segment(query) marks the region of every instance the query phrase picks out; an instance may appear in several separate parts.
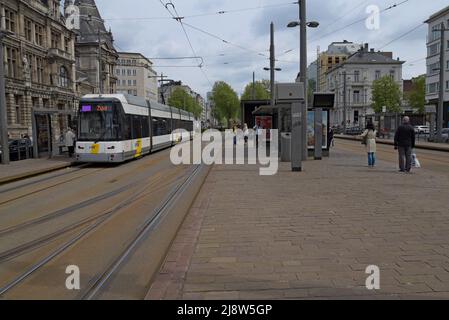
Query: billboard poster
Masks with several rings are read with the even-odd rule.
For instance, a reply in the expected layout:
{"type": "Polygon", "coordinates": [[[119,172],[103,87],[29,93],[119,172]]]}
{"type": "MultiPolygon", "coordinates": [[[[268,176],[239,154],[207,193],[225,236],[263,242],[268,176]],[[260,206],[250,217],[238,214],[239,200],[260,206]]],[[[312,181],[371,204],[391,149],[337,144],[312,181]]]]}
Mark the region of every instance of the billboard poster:
{"type": "Polygon", "coordinates": [[[255,119],[255,123],[260,125],[261,128],[265,130],[267,130],[267,138],[266,136],[267,141],[270,141],[271,139],[271,131],[273,128],[272,124],[273,124],[272,116],[256,116],[255,119]]]}
{"type": "MultiPolygon", "coordinates": [[[[307,134],[308,148],[310,149],[314,149],[315,143],[315,134],[314,115],[315,111],[308,111],[307,122],[307,134]]],[[[323,139],[322,137],[323,145],[323,149],[327,150],[328,141],[328,137],[327,135],[328,131],[329,115],[329,111],[325,110],[323,110],[323,139]]]]}

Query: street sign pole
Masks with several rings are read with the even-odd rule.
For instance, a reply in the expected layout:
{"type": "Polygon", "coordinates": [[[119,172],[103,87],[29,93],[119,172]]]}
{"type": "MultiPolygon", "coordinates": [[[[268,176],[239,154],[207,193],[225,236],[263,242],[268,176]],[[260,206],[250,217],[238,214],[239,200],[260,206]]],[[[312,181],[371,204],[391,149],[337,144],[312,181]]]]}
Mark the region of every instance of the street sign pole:
{"type": "Polygon", "coordinates": [[[296,102],[292,104],[292,131],[291,150],[291,154],[292,172],[302,172],[302,158],[303,160],[302,154],[303,146],[302,125],[303,127],[302,118],[302,111],[304,107],[304,102],[296,102]]]}
{"type": "Polygon", "coordinates": [[[314,159],[317,160],[322,160],[323,130],[323,109],[321,108],[315,108],[314,112],[314,116],[315,138],[315,142],[314,159]]]}

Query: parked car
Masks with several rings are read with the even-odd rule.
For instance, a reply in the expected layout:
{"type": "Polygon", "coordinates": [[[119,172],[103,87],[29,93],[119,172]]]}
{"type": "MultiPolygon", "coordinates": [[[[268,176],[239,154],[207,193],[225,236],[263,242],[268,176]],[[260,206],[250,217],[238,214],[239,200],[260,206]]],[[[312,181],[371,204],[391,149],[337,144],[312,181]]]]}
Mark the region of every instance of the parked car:
{"type": "MultiPolygon", "coordinates": [[[[32,143],[30,139],[19,139],[15,140],[9,140],[9,149],[10,161],[15,161],[22,160],[33,157],[33,148],[32,143]]],[[[2,146],[0,144],[0,160],[3,154],[2,146]]]]}
{"type": "Polygon", "coordinates": [[[358,127],[350,127],[352,128],[347,128],[346,131],[346,135],[361,135],[363,132],[362,128],[358,127]]]}
{"type": "Polygon", "coordinates": [[[449,128],[445,128],[442,130],[442,134],[443,140],[445,143],[449,143],[449,128]]]}
{"type": "Polygon", "coordinates": [[[416,126],[414,127],[415,129],[415,133],[418,134],[430,134],[430,127],[428,126],[416,126]]]}

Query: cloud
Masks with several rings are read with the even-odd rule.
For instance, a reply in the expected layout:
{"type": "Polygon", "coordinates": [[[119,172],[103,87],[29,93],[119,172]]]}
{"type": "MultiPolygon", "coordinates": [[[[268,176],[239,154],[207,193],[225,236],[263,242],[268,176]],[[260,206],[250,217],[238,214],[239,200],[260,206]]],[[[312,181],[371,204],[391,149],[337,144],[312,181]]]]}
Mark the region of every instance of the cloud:
{"type": "MultiPolygon", "coordinates": [[[[287,23],[298,18],[298,6],[286,0],[248,0],[244,1],[226,0],[173,0],[180,15],[185,16],[269,5],[280,5],[264,9],[240,11],[227,14],[186,18],[186,22],[247,49],[243,50],[190,28],[186,29],[196,53],[204,57],[205,63],[204,71],[212,82],[222,80],[229,82],[237,92],[242,92],[246,83],[251,82],[253,70],[259,79],[268,78],[269,74],[261,69],[269,65],[267,59],[256,55],[253,51],[268,53],[269,43],[269,25],[272,20],[275,24],[275,39],[277,56],[280,60],[292,62],[278,62],[278,66],[284,69],[276,74],[278,81],[293,81],[298,71],[299,65],[298,49],[299,45],[299,30],[286,28],[287,23]],[[283,54],[293,48],[292,52],[283,54]]],[[[377,4],[382,10],[393,4],[395,0],[374,0],[370,1],[358,0],[309,0],[308,5],[308,20],[320,21],[320,26],[317,30],[308,29],[308,49],[309,63],[315,59],[318,45],[324,51],[331,42],[346,40],[358,43],[369,42],[371,47],[378,48],[408,31],[433,13],[447,6],[447,0],[434,0],[430,2],[411,0],[381,15],[381,29],[377,31],[370,31],[365,28],[363,19],[367,17],[365,10],[368,4],[377,4]],[[350,27],[341,29],[352,23],[350,27]]],[[[112,27],[116,43],[122,50],[140,52],[149,57],[189,56],[193,54],[180,24],[172,19],[153,19],[141,20],[137,18],[163,17],[168,18],[169,14],[158,0],[134,0],[125,4],[122,0],[96,0],[103,18],[115,18],[115,20],[107,20],[107,25],[112,27]],[[116,18],[132,18],[127,20],[121,20],[116,18]]],[[[395,56],[409,61],[426,57],[426,42],[427,28],[423,27],[386,47],[385,50],[393,51],[395,56]]],[[[204,95],[212,88],[199,68],[157,68],[158,73],[162,72],[175,80],[181,80],[204,95]]],[[[425,72],[425,59],[412,66],[404,65],[404,79],[425,72]]],[[[172,65],[173,61],[155,61],[155,65],[172,65]]],[[[173,63],[192,64],[192,60],[173,63]]]]}

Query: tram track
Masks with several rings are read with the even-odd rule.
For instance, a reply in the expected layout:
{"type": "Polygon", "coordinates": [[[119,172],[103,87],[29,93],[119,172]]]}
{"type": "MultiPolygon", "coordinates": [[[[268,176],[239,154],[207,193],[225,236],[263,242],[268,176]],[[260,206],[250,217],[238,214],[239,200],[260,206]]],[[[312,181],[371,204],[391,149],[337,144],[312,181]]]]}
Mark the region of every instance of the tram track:
{"type": "Polygon", "coordinates": [[[143,240],[149,233],[156,228],[165,215],[169,213],[168,208],[179,199],[178,197],[182,191],[189,187],[200,171],[203,165],[197,165],[188,175],[186,179],[181,184],[174,187],[170,192],[166,199],[162,203],[154,212],[152,216],[146,221],[142,227],[136,234],[127,247],[116,258],[103,273],[97,276],[96,280],[79,298],[83,300],[91,300],[96,298],[114,275],[117,273],[120,268],[130,257],[143,240]]]}
{"type": "MultiPolygon", "coordinates": [[[[47,239],[39,239],[34,242],[22,247],[2,254],[3,260],[17,256],[18,254],[27,252],[42,245],[44,243],[69,232],[77,229],[87,224],[92,223],[82,230],[75,236],[60,246],[50,254],[46,256],[30,267],[24,272],[10,281],[0,289],[0,297],[4,296],[7,293],[18,286],[30,276],[35,273],[51,261],[65,252],[78,242],[93,232],[102,225],[111,219],[123,209],[124,209],[143,197],[154,184],[158,184],[159,188],[163,188],[170,184],[175,183],[175,184],[185,176],[183,176],[170,183],[165,184],[160,184],[160,179],[163,179],[163,177],[148,185],[138,192],[115,206],[110,210],[99,215],[85,220],[59,231],[52,235],[45,237],[47,239]]],[[[154,188],[151,192],[155,192],[154,188]]]]}
{"type": "MultiPolygon", "coordinates": [[[[114,207],[99,214],[85,218],[77,222],[71,224],[50,234],[43,236],[14,248],[5,251],[0,253],[0,263],[9,259],[19,256],[48,243],[68,233],[76,230],[91,223],[94,223],[98,220],[106,216],[112,215],[115,211],[114,207]]],[[[28,228],[42,224],[52,219],[61,217],[61,216],[78,210],[82,207],[86,207],[96,203],[101,200],[106,200],[132,188],[137,189],[146,183],[147,178],[140,180],[140,183],[132,183],[115,191],[103,196],[89,200],[85,204],[74,206],[71,208],[66,209],[41,218],[26,222],[22,224],[6,229],[0,230],[0,238],[12,233],[23,231],[28,228]]],[[[147,185],[147,189],[152,187],[151,192],[157,191],[166,187],[167,183],[161,183],[162,178],[160,178],[147,185]]],[[[125,201],[123,202],[128,205],[137,200],[147,195],[144,193],[136,198],[132,198],[131,202],[125,201]]],[[[125,207],[121,207],[118,209],[122,209],[125,207]]],[[[179,180],[175,180],[175,183],[179,180]]]]}

